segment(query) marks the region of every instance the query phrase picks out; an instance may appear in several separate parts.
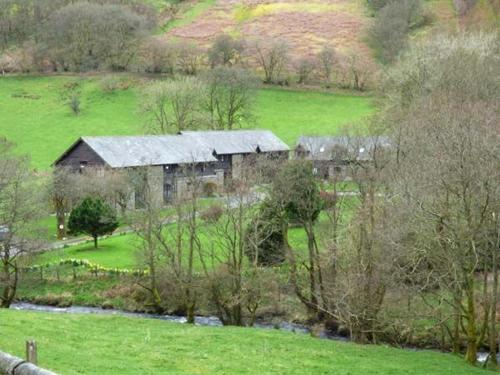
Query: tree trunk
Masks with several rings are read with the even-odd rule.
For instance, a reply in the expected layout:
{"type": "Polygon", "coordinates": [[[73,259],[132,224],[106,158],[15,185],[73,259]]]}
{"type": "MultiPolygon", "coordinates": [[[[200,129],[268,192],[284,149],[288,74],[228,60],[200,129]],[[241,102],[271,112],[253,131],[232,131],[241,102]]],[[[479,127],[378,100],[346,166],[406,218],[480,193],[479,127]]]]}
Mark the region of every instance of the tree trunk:
{"type": "Polygon", "coordinates": [[[458,354],[460,353],[460,327],[461,315],[459,302],[456,298],[455,300],[454,311],[454,316],[453,331],[451,339],[452,339],[452,349],[453,353],[458,354]]]}
{"type": "Polygon", "coordinates": [[[64,210],[56,210],[57,231],[57,240],[61,240],[67,236],[66,227],[65,215],[64,210]]]}
{"type": "Polygon", "coordinates": [[[96,235],[93,236],[94,244],[94,248],[97,249],[98,247],[98,236],[96,235]]]}
{"type": "Polygon", "coordinates": [[[0,308],[9,308],[13,301],[15,297],[17,287],[18,275],[18,270],[14,268],[14,281],[12,278],[10,271],[10,266],[4,262],[3,268],[3,272],[5,280],[5,285],[3,289],[2,297],[0,299],[0,308]]]}
{"type": "Polygon", "coordinates": [[[477,351],[478,345],[477,341],[478,337],[477,332],[475,311],[474,290],[474,283],[469,280],[467,288],[468,288],[466,295],[467,301],[467,309],[466,313],[467,325],[467,348],[465,357],[466,361],[471,364],[475,364],[477,360],[477,351]]]}
{"type": "MultiPolygon", "coordinates": [[[[187,305],[187,312],[186,310],[187,318],[187,323],[190,324],[194,324],[195,322],[195,304],[191,302],[188,302],[187,305]]],[[[188,298],[189,300],[189,297],[188,298]]]]}
{"type": "Polygon", "coordinates": [[[496,366],[497,362],[497,335],[496,320],[498,300],[499,273],[498,268],[497,249],[493,249],[493,270],[492,268],[493,278],[492,295],[490,315],[490,334],[489,332],[490,340],[490,359],[496,366]]]}

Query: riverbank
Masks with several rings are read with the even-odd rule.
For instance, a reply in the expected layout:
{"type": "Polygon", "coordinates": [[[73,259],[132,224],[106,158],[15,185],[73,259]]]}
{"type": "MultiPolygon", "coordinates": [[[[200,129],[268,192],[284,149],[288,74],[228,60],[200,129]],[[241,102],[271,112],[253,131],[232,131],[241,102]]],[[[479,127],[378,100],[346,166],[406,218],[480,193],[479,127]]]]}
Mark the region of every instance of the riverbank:
{"type": "Polygon", "coordinates": [[[420,351],[404,350],[378,345],[360,345],[332,340],[318,340],[307,335],[272,329],[255,329],[232,327],[203,327],[158,320],[116,315],[111,313],[100,314],[56,313],[29,311],[3,310],[0,314],[0,349],[21,357],[24,350],[24,340],[31,338],[37,340],[39,351],[39,365],[62,374],[170,374],[185,375],[189,374],[214,375],[231,374],[246,375],[265,374],[310,375],[343,374],[358,375],[370,373],[376,375],[402,374],[425,375],[433,374],[446,375],[467,375],[486,374],[483,370],[469,366],[458,357],[433,351],[420,351]]]}
{"type": "MultiPolygon", "coordinates": [[[[108,309],[96,307],[75,306],[63,307],[57,307],[45,305],[40,305],[23,302],[12,304],[11,309],[19,311],[32,311],[48,313],[71,314],[119,316],[125,317],[147,319],[161,320],[173,323],[186,324],[187,320],[185,316],[151,314],[139,312],[132,312],[116,309],[108,309]]],[[[348,335],[339,335],[331,332],[323,328],[315,330],[305,324],[283,321],[278,322],[262,321],[258,321],[251,327],[245,328],[266,329],[271,329],[300,334],[304,334],[313,336],[317,338],[340,341],[350,341],[348,335]]],[[[195,326],[218,327],[223,327],[222,321],[214,316],[195,316],[195,326]]],[[[478,355],[478,364],[484,364],[488,359],[488,353],[481,351],[478,355]]],[[[406,347],[400,349],[415,351],[421,351],[422,349],[406,347]]],[[[498,363],[500,361],[500,352],[497,356],[498,363]]]]}

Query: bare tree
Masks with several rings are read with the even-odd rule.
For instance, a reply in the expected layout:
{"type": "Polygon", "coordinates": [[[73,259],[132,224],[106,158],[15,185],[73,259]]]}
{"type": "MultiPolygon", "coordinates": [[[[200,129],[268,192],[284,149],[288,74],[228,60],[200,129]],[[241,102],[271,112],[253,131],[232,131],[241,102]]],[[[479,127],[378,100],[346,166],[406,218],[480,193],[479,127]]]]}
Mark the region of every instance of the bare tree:
{"type": "Polygon", "coordinates": [[[390,165],[381,141],[376,136],[370,147],[360,142],[360,138],[352,136],[347,147],[348,173],[356,193],[354,197],[355,203],[354,217],[348,228],[346,238],[337,248],[338,256],[342,263],[341,267],[334,270],[338,275],[339,284],[337,285],[335,311],[340,321],[345,322],[348,326],[354,339],[359,342],[377,342],[377,336],[383,325],[379,316],[381,311],[387,291],[392,286],[394,261],[389,247],[385,245],[384,235],[386,228],[386,220],[385,201],[388,197],[385,189],[386,181],[386,174],[390,165]]]}
{"type": "Polygon", "coordinates": [[[330,85],[331,81],[334,64],[336,63],[337,59],[336,53],[334,48],[329,46],[325,46],[317,55],[318,65],[320,69],[321,73],[326,85],[330,85]]]}
{"type": "Polygon", "coordinates": [[[177,170],[175,183],[184,187],[178,190],[178,195],[172,200],[171,205],[176,213],[167,220],[160,214],[163,206],[163,196],[158,191],[157,186],[162,186],[163,174],[152,168],[138,170],[134,175],[135,187],[141,191],[141,209],[130,215],[130,219],[141,240],[138,250],[138,259],[140,264],[146,268],[147,272],[138,282],[148,293],[151,306],[157,311],[162,311],[175,305],[175,313],[187,315],[188,323],[194,323],[196,309],[200,292],[200,279],[196,269],[196,264],[201,246],[200,236],[199,232],[201,227],[199,216],[199,198],[202,192],[202,177],[198,175],[199,164],[193,162],[177,170]]]}
{"type": "Polygon", "coordinates": [[[49,194],[56,217],[57,233],[57,238],[61,239],[65,238],[67,234],[66,225],[66,214],[70,211],[74,204],[77,197],[75,195],[75,184],[74,173],[66,168],[62,167],[54,169],[53,180],[49,188],[49,194]]]}
{"type": "Polygon", "coordinates": [[[297,83],[300,84],[304,84],[308,83],[310,79],[316,68],[316,63],[312,58],[304,57],[296,61],[295,65],[298,76],[297,83]]]}
{"type": "Polygon", "coordinates": [[[136,69],[139,71],[143,71],[147,73],[164,73],[173,74],[177,65],[178,52],[176,45],[162,39],[156,38],[151,38],[140,47],[138,54],[136,64],[136,69]]]}
{"type": "Polygon", "coordinates": [[[56,52],[57,60],[62,67],[81,71],[92,70],[109,67],[114,70],[123,70],[128,67],[137,50],[137,43],[144,35],[149,26],[146,19],[128,8],[113,4],[100,4],[80,2],[74,4],[70,4],[60,9],[51,16],[45,28],[44,40],[51,49],[56,52]]]}
{"type": "Polygon", "coordinates": [[[342,87],[349,88],[360,91],[364,91],[370,82],[374,72],[374,65],[364,56],[353,53],[347,55],[340,58],[339,66],[340,84],[342,87]]]}
{"type": "Polygon", "coordinates": [[[196,75],[199,69],[202,62],[203,52],[193,43],[181,43],[176,45],[177,63],[178,68],[183,74],[190,75],[196,75]]]}
{"type": "Polygon", "coordinates": [[[161,202],[158,202],[155,186],[162,183],[162,177],[155,174],[153,169],[145,167],[134,170],[131,177],[135,189],[141,191],[141,210],[137,210],[128,215],[128,220],[141,241],[141,243],[137,253],[140,266],[147,270],[145,277],[146,283],[142,282],[139,278],[138,284],[148,292],[150,297],[150,305],[155,311],[159,313],[163,312],[163,308],[161,295],[158,284],[158,277],[159,269],[162,264],[161,259],[162,229],[164,224],[161,214],[161,202]]]}
{"type": "Polygon", "coordinates": [[[208,51],[208,59],[211,67],[213,68],[219,65],[226,66],[231,66],[238,65],[241,60],[242,53],[243,53],[245,48],[245,44],[243,41],[235,39],[229,35],[225,34],[219,34],[216,38],[212,46],[208,51]]]}
{"type": "Polygon", "coordinates": [[[496,308],[489,297],[495,288],[486,275],[498,261],[491,255],[497,253],[495,216],[499,210],[500,163],[498,151],[500,129],[496,120],[498,104],[493,98],[499,83],[490,78],[498,75],[498,57],[497,36],[493,34],[471,34],[452,38],[440,37],[412,49],[398,67],[390,74],[392,87],[387,96],[391,98],[391,108],[385,119],[396,135],[398,151],[396,174],[401,205],[412,210],[406,218],[408,226],[405,245],[413,236],[424,255],[423,259],[430,265],[426,275],[438,286],[444,300],[454,308],[453,328],[447,329],[456,351],[463,336],[467,344],[466,361],[475,364],[478,346],[483,343],[490,321],[488,312],[496,308]],[[480,315],[480,303],[484,313],[480,315]],[[426,233],[422,237],[415,233],[426,233]]]}
{"type": "Polygon", "coordinates": [[[57,238],[61,239],[65,238],[67,234],[66,227],[66,217],[73,207],[77,204],[84,198],[88,196],[99,197],[104,200],[109,204],[120,209],[122,215],[125,215],[132,190],[130,178],[125,172],[106,168],[99,168],[89,167],[79,172],[63,166],[55,167],[52,177],[52,180],[48,188],[48,195],[56,216],[57,228],[57,238]]]}
{"type": "Polygon", "coordinates": [[[264,289],[264,280],[269,280],[269,275],[254,262],[246,263],[245,247],[247,238],[246,233],[247,227],[255,209],[255,205],[259,200],[259,194],[251,189],[259,171],[250,163],[246,163],[239,178],[231,182],[232,189],[229,189],[224,197],[224,206],[223,215],[207,224],[207,233],[213,244],[199,250],[204,272],[208,280],[211,299],[216,308],[218,316],[225,325],[234,325],[241,326],[247,323],[253,325],[257,311],[266,295],[269,291],[264,289]],[[246,322],[245,315],[250,316],[246,322]]]}
{"type": "Polygon", "coordinates": [[[276,39],[271,41],[258,41],[254,43],[254,47],[258,64],[264,72],[264,83],[278,83],[281,79],[282,73],[286,67],[286,63],[288,59],[289,47],[288,43],[283,40],[276,39]]]}
{"type": "Polygon", "coordinates": [[[37,221],[43,214],[44,210],[43,199],[38,188],[38,183],[30,172],[27,158],[14,156],[11,144],[0,138],[0,259],[1,263],[0,284],[1,291],[0,300],[0,307],[8,308],[14,299],[17,289],[21,264],[28,262],[31,254],[41,247],[43,234],[37,226],[37,221]]]}
{"type": "Polygon", "coordinates": [[[184,77],[174,81],[165,81],[155,82],[148,86],[145,91],[141,109],[146,117],[146,126],[149,131],[156,134],[161,134],[176,133],[183,130],[198,128],[204,121],[201,105],[201,97],[200,93],[203,92],[203,84],[195,78],[189,77],[184,77]]]}
{"type": "Polygon", "coordinates": [[[251,121],[253,117],[252,112],[256,94],[256,80],[248,71],[238,68],[231,68],[219,67],[211,70],[204,75],[203,79],[206,89],[203,98],[203,107],[209,114],[213,128],[225,130],[230,130],[242,125],[243,123],[251,121]]]}

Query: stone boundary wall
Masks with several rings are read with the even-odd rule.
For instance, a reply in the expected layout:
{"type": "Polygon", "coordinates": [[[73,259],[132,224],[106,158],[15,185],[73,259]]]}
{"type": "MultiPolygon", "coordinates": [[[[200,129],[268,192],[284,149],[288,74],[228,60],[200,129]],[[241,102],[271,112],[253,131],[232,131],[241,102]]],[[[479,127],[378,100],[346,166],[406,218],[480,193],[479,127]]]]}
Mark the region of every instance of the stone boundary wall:
{"type": "Polygon", "coordinates": [[[22,359],[18,358],[6,353],[0,351],[0,375],[58,375],[50,371],[42,369],[22,359]]]}

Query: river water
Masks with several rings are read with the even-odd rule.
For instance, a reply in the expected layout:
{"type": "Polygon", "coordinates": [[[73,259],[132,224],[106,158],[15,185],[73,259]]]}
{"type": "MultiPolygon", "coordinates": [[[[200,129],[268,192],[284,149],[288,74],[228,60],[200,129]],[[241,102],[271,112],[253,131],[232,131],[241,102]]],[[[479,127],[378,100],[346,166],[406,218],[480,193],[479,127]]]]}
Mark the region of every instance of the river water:
{"type": "MultiPolygon", "coordinates": [[[[123,310],[113,309],[105,309],[97,307],[69,306],[71,307],[58,307],[20,302],[11,305],[11,309],[15,310],[34,311],[57,313],[80,314],[118,315],[128,317],[136,317],[140,318],[161,320],[183,324],[187,322],[186,317],[181,316],[128,312],[123,310]]],[[[307,326],[289,322],[281,322],[276,324],[265,322],[259,322],[254,324],[253,328],[262,329],[278,329],[291,332],[303,334],[310,334],[311,330],[307,326]]],[[[216,316],[195,316],[195,325],[215,327],[223,327],[222,323],[216,316]]],[[[335,336],[329,335],[325,332],[319,336],[332,339],[344,339],[339,336],[335,336]]]]}

